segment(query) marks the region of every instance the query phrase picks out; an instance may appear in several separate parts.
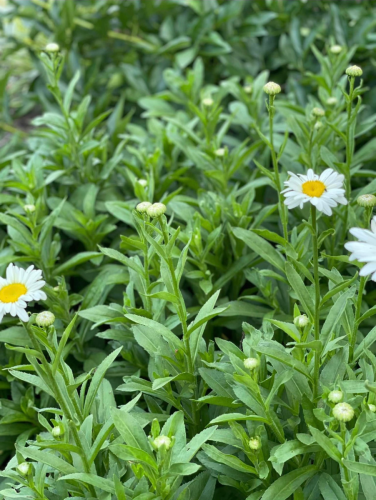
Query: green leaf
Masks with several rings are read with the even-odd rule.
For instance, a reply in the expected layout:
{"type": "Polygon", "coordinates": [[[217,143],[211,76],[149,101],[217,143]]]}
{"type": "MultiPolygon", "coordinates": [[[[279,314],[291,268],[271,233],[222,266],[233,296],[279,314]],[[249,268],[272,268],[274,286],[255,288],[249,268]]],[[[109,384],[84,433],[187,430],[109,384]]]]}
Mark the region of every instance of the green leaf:
{"type": "Polygon", "coordinates": [[[285,500],[296,491],[298,487],[302,484],[308,479],[315,475],[317,472],[316,466],[310,465],[295,470],[286,474],[278,479],[267,489],[262,497],[262,500],[285,500]]]}
{"type": "Polygon", "coordinates": [[[159,333],[162,337],[173,345],[177,349],[182,348],[182,344],[179,338],[170,330],[160,323],[145,317],[132,314],[126,314],[125,317],[130,320],[138,324],[143,325],[159,333]]]}
{"type": "Polygon", "coordinates": [[[156,471],[158,471],[158,466],[154,458],[150,452],[146,452],[136,447],[120,444],[114,444],[110,446],[110,450],[118,457],[123,460],[128,461],[132,461],[139,462],[148,466],[149,466],[156,471]]]}
{"type": "Polygon", "coordinates": [[[329,456],[331,458],[341,464],[342,455],[338,449],[330,439],[330,438],[325,435],[322,431],[315,428],[311,426],[309,426],[310,431],[312,435],[316,441],[323,449],[329,456]]]}
{"type": "Polygon", "coordinates": [[[343,465],[352,471],[359,474],[363,474],[376,477],[376,465],[363,463],[347,460],[343,460],[343,465]]]}
{"type": "Polygon", "coordinates": [[[233,228],[233,232],[236,237],[241,240],[255,252],[259,255],[266,261],[284,273],[285,271],[285,260],[283,256],[268,242],[253,232],[240,228],[233,228]]]}
{"type": "Polygon", "coordinates": [[[60,458],[54,454],[44,450],[43,451],[35,449],[34,447],[27,447],[17,446],[17,451],[25,458],[29,458],[36,461],[47,465],[55,469],[64,474],[76,473],[77,469],[64,460],[60,458]]]}
{"type": "Polygon", "coordinates": [[[143,268],[140,266],[133,260],[127,257],[114,249],[108,248],[99,247],[100,251],[105,255],[111,258],[120,262],[126,266],[132,269],[137,273],[144,277],[145,277],[145,273],[143,268]]]}
{"type": "Polygon", "coordinates": [[[308,291],[301,278],[291,263],[287,261],[286,266],[286,272],[287,278],[291,286],[297,295],[307,315],[313,320],[314,314],[314,304],[312,299],[308,291]]]}
{"type": "Polygon", "coordinates": [[[255,468],[242,462],[240,459],[235,456],[226,454],[221,452],[215,447],[211,445],[204,444],[202,447],[203,451],[211,458],[216,461],[234,469],[241,472],[249,473],[257,475],[257,473],[255,468]]]}
{"type": "Polygon", "coordinates": [[[32,345],[30,338],[28,334],[23,327],[14,326],[1,331],[0,332],[0,342],[4,342],[10,344],[18,346],[23,346],[32,345]]]}
{"type": "Polygon", "coordinates": [[[95,474],[85,473],[74,473],[63,476],[57,480],[76,480],[83,483],[88,484],[107,492],[115,495],[115,488],[113,483],[111,480],[103,478],[95,474]]]}
{"type": "Polygon", "coordinates": [[[143,430],[136,417],[117,409],[113,408],[112,407],[111,412],[114,424],[121,436],[124,440],[126,444],[134,448],[137,448],[146,452],[150,455],[152,455],[151,448],[148,440],[143,430]]]}
{"type": "Polygon", "coordinates": [[[290,336],[294,341],[299,343],[301,339],[299,331],[295,325],[291,323],[287,323],[280,321],[268,318],[266,318],[266,320],[279,328],[290,336]]]}
{"type": "Polygon", "coordinates": [[[209,422],[208,426],[236,421],[251,421],[258,422],[256,421],[262,422],[266,424],[270,424],[268,420],[260,416],[256,415],[246,415],[239,413],[227,413],[229,414],[224,414],[219,416],[215,418],[209,422]]]}

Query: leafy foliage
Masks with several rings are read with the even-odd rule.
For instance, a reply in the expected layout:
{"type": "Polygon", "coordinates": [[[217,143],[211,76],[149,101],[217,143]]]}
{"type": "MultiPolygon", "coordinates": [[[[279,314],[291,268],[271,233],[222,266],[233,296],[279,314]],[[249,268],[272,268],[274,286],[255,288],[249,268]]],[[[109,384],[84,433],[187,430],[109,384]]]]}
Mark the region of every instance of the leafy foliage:
{"type": "Polygon", "coordinates": [[[352,226],[368,227],[373,210],[356,204],[359,195],[376,193],[374,161],[376,111],[373,96],[374,2],[195,0],[132,1],[70,0],[28,1],[8,0],[1,11],[2,23],[0,205],[0,275],[11,261],[22,268],[32,264],[43,271],[47,302],[32,305],[29,323],[5,315],[0,330],[0,422],[1,498],[135,500],[305,500],[369,500],[375,498],[376,366],[375,286],[357,273],[363,264],[351,262],[344,246],[352,226]],[[344,175],[348,205],[336,207],[331,218],[305,207],[287,211],[280,192],[289,170],[302,175],[310,168],[319,173],[329,167],[344,175]],[[355,413],[348,423],[336,418],[331,392],[336,390],[355,413]],[[135,209],[139,202],[164,203],[167,214],[153,218],[135,209]],[[267,100],[262,88],[271,79],[282,85],[282,93],[267,100]],[[54,325],[38,326],[35,314],[44,309],[56,315],[54,325]],[[364,80],[347,77],[344,70],[354,63],[362,67],[364,80]],[[60,50],[45,50],[47,42],[59,43],[60,50]]]}

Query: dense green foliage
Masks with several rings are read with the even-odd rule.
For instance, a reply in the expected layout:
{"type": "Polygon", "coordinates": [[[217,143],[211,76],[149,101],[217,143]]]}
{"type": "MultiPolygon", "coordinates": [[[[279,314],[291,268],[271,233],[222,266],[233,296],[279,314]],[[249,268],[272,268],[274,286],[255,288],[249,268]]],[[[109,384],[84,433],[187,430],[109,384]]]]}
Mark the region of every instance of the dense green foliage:
{"type": "Polygon", "coordinates": [[[371,500],[376,498],[376,378],[376,290],[374,282],[358,275],[362,263],[351,261],[345,247],[351,227],[368,228],[373,210],[357,205],[359,195],[376,194],[376,111],[374,82],[376,5],[374,1],[226,0],[10,0],[0,3],[2,27],[0,81],[0,276],[5,276],[9,263],[25,268],[32,264],[43,272],[47,300],[29,303],[29,323],[5,314],[0,331],[0,498],[134,500],[371,500]],[[344,175],[348,205],[338,205],[330,217],[306,206],[287,211],[280,190],[289,173],[305,174],[310,167],[319,174],[329,167],[344,175]],[[356,413],[347,423],[337,418],[330,391],[338,391],[356,413]],[[139,202],[164,203],[167,214],[151,218],[134,210],[139,202]],[[269,80],[280,83],[283,92],[269,98],[262,89],[269,80]],[[35,316],[46,309],[56,316],[53,326],[43,326],[35,316]],[[346,76],[346,68],[355,64],[363,68],[362,78],[346,76]],[[50,42],[59,44],[60,51],[44,50],[50,42]],[[308,323],[299,325],[296,318],[305,313],[308,323]]]}

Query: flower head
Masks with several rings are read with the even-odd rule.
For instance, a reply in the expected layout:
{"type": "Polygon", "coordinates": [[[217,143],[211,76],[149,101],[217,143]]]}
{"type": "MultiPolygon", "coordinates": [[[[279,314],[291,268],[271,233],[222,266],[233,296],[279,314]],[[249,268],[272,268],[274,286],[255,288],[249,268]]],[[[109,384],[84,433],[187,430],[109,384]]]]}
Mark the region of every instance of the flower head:
{"type": "Polygon", "coordinates": [[[154,439],[153,443],[157,449],[165,448],[167,450],[171,447],[172,441],[168,436],[160,435],[154,439]]]}
{"type": "Polygon", "coordinates": [[[325,112],[322,108],[318,107],[314,107],[312,110],[312,114],[316,117],[323,117],[325,114],[325,112]]]}
{"type": "Polygon", "coordinates": [[[48,296],[40,289],[46,284],[42,279],[42,271],[34,269],[33,265],[29,267],[25,270],[12,264],[7,267],[6,274],[6,279],[0,277],[0,323],[5,313],[9,313],[13,317],[17,316],[23,321],[27,322],[29,318],[26,310],[27,302],[37,300],[46,300],[48,296]]]}
{"type": "Polygon", "coordinates": [[[328,400],[333,403],[338,403],[343,400],[343,395],[342,391],[338,390],[332,390],[328,395],[328,400]]]}
{"type": "Polygon", "coordinates": [[[51,432],[52,436],[56,438],[59,437],[63,434],[61,427],[58,425],[54,427],[53,427],[51,432]]]}
{"type": "Polygon", "coordinates": [[[341,51],[342,53],[343,47],[341,45],[335,44],[337,45],[334,45],[330,47],[330,51],[332,54],[336,54],[336,55],[340,53],[341,51]]]}
{"type": "Polygon", "coordinates": [[[148,208],[152,206],[153,205],[149,202],[141,202],[136,206],[136,210],[140,213],[144,213],[147,212],[148,208]]]}
{"type": "Polygon", "coordinates": [[[273,82],[269,82],[264,85],[263,89],[266,94],[273,96],[280,93],[281,92],[281,88],[279,84],[273,82]]]}
{"type": "Polygon", "coordinates": [[[37,315],[35,320],[37,325],[40,327],[47,327],[52,326],[55,320],[55,317],[53,313],[49,311],[43,311],[37,315]]]}
{"type": "Polygon", "coordinates": [[[244,360],[244,365],[246,369],[252,370],[256,369],[260,365],[260,361],[256,358],[248,358],[244,360]]]}
{"type": "Polygon", "coordinates": [[[252,92],[252,86],[250,85],[245,85],[243,88],[246,93],[249,94],[252,92]]]}
{"type": "Polygon", "coordinates": [[[301,27],[300,32],[301,36],[306,37],[309,35],[311,30],[307,27],[301,27]]]}
{"type": "Polygon", "coordinates": [[[260,449],[261,447],[261,441],[259,437],[257,435],[256,437],[252,437],[249,441],[249,443],[248,443],[251,450],[255,450],[256,451],[260,449]]]}
{"type": "Polygon", "coordinates": [[[47,52],[51,52],[55,53],[59,51],[60,49],[59,45],[56,43],[55,43],[51,42],[53,43],[48,43],[45,47],[45,51],[47,52]]]}
{"type": "Polygon", "coordinates": [[[34,212],[35,212],[36,208],[35,205],[31,204],[26,204],[28,205],[24,205],[23,208],[25,212],[26,213],[30,214],[34,212]]]}
{"type": "Polygon", "coordinates": [[[137,181],[140,185],[144,187],[147,186],[147,180],[145,179],[138,179],[138,181],[137,181]]]}
{"type": "Polygon", "coordinates": [[[376,411],[376,405],[372,404],[368,404],[368,409],[373,413],[375,413],[376,411]]]}
{"type": "Polygon", "coordinates": [[[225,155],[226,151],[226,149],[224,148],[218,148],[218,149],[214,151],[214,154],[218,157],[223,157],[225,155]]]}
{"type": "Polygon", "coordinates": [[[366,194],[359,196],[356,201],[359,206],[366,207],[372,207],[376,206],[376,196],[375,196],[371,194],[366,194]]]}
{"type": "Polygon", "coordinates": [[[303,328],[308,325],[309,321],[307,315],[303,314],[304,315],[300,315],[295,318],[294,321],[295,326],[297,326],[301,328],[303,328]]]}
{"type": "Polygon", "coordinates": [[[367,263],[360,271],[360,276],[372,275],[371,279],[376,282],[376,215],[371,222],[371,230],[359,228],[351,228],[349,232],[359,240],[345,243],[345,247],[351,254],[348,260],[352,261],[356,260],[362,263],[367,263]]]}
{"type": "Polygon", "coordinates": [[[159,217],[165,213],[166,211],[166,206],[162,203],[154,203],[153,205],[149,206],[148,210],[147,208],[147,213],[150,217],[155,218],[159,217]]]}
{"type": "Polygon", "coordinates": [[[351,77],[358,77],[362,76],[363,72],[361,68],[355,65],[352,66],[346,69],[346,74],[351,77]]]}
{"type": "Polygon", "coordinates": [[[285,204],[290,209],[297,207],[303,208],[304,203],[308,202],[317,207],[317,209],[327,215],[332,215],[332,208],[340,204],[347,205],[347,201],[345,197],[345,191],[342,187],[345,175],[339,174],[332,169],[328,168],[320,175],[315,174],[312,169],[308,170],[307,175],[289,173],[291,177],[284,183],[286,187],[282,192],[285,197],[285,204]]]}
{"type": "Polygon", "coordinates": [[[336,404],[332,411],[333,412],[333,416],[338,420],[343,422],[347,422],[351,420],[354,416],[354,410],[350,404],[343,402],[345,403],[340,403],[336,404]]]}

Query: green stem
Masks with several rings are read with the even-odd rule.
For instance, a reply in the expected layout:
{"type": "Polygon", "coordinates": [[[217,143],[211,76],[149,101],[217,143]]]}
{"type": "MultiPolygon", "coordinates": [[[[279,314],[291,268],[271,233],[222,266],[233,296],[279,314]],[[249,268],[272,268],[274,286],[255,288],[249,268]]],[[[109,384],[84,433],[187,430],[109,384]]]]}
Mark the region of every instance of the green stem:
{"type": "MultiPolygon", "coordinates": [[[[311,205],[311,221],[313,229],[312,241],[313,247],[313,262],[314,272],[315,294],[314,324],[314,334],[315,340],[320,340],[320,324],[319,319],[320,297],[320,290],[318,266],[318,253],[317,230],[317,215],[315,206],[311,205]]],[[[314,375],[313,379],[314,383],[313,390],[313,397],[314,399],[318,396],[319,380],[320,358],[321,353],[319,349],[315,350],[314,367],[314,375]]]]}
{"type": "MultiPolygon", "coordinates": [[[[342,465],[344,473],[345,480],[347,484],[345,485],[344,486],[344,490],[346,494],[348,500],[354,500],[352,493],[352,489],[350,485],[351,478],[350,477],[349,470],[343,465],[342,465]]],[[[346,440],[346,426],[344,422],[340,422],[341,432],[342,442],[343,440],[342,447],[342,456],[344,460],[345,458],[346,440]]]]}
{"type": "Polygon", "coordinates": [[[274,113],[274,100],[275,96],[271,95],[269,97],[269,105],[268,109],[269,115],[269,124],[270,144],[272,160],[276,186],[278,191],[279,209],[280,217],[282,222],[284,239],[288,242],[287,216],[286,211],[283,199],[283,195],[281,194],[282,188],[279,172],[277,155],[276,155],[274,147],[273,135],[274,113]]]}
{"type": "Polygon", "coordinates": [[[350,362],[352,361],[355,348],[356,341],[358,328],[358,321],[361,315],[361,308],[364,289],[367,281],[367,277],[360,276],[359,288],[356,305],[354,323],[354,327],[350,341],[350,349],[349,356],[350,362]]]}
{"type": "MultiPolygon", "coordinates": [[[[182,325],[184,347],[187,358],[188,371],[194,378],[195,393],[194,398],[197,399],[197,382],[194,363],[191,352],[186,317],[185,308],[182,302],[182,296],[178,284],[172,259],[169,255],[167,258],[167,263],[171,276],[174,293],[178,300],[177,309],[178,315],[182,325]]],[[[199,425],[198,418],[197,405],[195,401],[191,401],[192,409],[192,416],[193,426],[192,437],[196,434],[199,425]]],[[[163,215],[160,221],[164,239],[166,245],[168,244],[169,238],[167,226],[164,216],[163,215]]]]}

